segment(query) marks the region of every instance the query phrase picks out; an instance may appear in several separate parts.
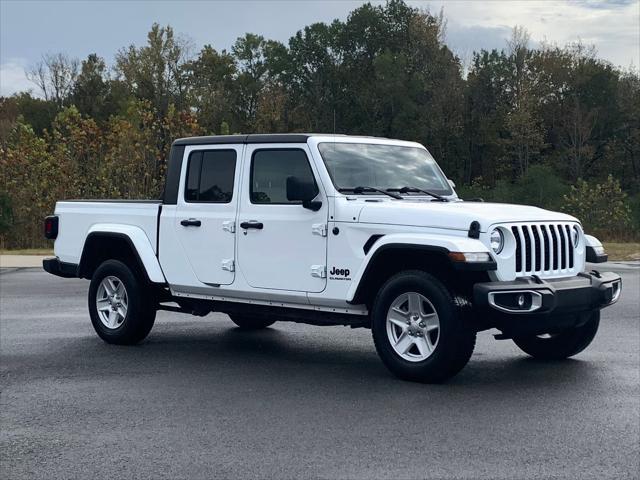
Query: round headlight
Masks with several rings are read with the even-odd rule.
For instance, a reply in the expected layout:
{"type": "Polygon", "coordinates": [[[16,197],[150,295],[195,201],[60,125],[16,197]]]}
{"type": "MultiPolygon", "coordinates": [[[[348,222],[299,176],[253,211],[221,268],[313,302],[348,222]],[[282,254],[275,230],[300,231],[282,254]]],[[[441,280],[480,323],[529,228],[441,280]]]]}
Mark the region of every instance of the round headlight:
{"type": "Polygon", "coordinates": [[[580,240],[580,231],[578,227],[576,226],[574,226],[572,232],[572,237],[573,247],[576,248],[577,248],[578,245],[580,240]]]}
{"type": "Polygon", "coordinates": [[[501,230],[496,228],[491,232],[490,239],[490,244],[493,251],[498,254],[503,250],[504,244],[504,236],[501,230]]]}

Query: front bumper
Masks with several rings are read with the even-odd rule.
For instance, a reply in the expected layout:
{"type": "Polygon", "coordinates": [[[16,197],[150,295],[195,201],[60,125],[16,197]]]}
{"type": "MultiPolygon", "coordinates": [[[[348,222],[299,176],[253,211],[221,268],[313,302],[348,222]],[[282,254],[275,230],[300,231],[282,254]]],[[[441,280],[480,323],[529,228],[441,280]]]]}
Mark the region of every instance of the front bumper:
{"type": "Polygon", "coordinates": [[[594,271],[590,273],[582,273],[574,277],[543,280],[536,276],[521,278],[515,281],[478,283],[474,287],[474,308],[482,314],[482,320],[490,327],[496,327],[511,335],[534,333],[544,333],[582,324],[590,318],[593,313],[616,302],[619,298],[623,286],[620,276],[611,272],[602,273],[594,271]]]}

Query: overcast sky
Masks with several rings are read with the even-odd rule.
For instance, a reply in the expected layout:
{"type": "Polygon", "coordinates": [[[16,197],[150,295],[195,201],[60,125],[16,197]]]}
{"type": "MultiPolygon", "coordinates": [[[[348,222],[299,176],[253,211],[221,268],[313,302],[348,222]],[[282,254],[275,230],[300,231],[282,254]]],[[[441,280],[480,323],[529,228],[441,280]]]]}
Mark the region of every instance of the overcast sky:
{"type": "MultiPolygon", "coordinates": [[[[257,33],[269,38],[285,42],[299,29],[314,22],[329,22],[336,18],[345,20],[349,12],[365,2],[346,0],[320,1],[119,1],[54,1],[0,0],[0,96],[34,88],[25,78],[24,69],[38,61],[43,53],[63,52],[82,59],[90,53],[97,53],[111,63],[117,50],[131,44],[142,45],[152,23],[171,24],[176,32],[189,37],[197,48],[209,43],[218,49],[229,48],[237,38],[247,32],[257,33]]],[[[577,41],[595,45],[600,56],[619,66],[637,68],[640,63],[640,0],[566,0],[484,1],[441,0],[437,1],[408,1],[412,5],[437,13],[443,7],[448,22],[446,42],[464,61],[474,49],[503,48],[513,25],[523,25],[531,33],[533,46],[543,40],[561,45],[577,41]]]]}

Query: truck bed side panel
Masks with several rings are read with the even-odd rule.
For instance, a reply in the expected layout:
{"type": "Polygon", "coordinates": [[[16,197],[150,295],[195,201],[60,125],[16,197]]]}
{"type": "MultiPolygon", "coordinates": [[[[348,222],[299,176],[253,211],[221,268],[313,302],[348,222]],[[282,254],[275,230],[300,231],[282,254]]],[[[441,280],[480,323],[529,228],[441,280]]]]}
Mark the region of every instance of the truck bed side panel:
{"type": "Polygon", "coordinates": [[[59,232],[54,248],[56,256],[63,262],[72,263],[79,263],[87,234],[93,225],[105,223],[135,226],[143,230],[149,240],[155,254],[156,252],[158,211],[160,207],[160,202],[122,202],[100,201],[63,201],[56,204],[55,214],[59,217],[59,232]]]}

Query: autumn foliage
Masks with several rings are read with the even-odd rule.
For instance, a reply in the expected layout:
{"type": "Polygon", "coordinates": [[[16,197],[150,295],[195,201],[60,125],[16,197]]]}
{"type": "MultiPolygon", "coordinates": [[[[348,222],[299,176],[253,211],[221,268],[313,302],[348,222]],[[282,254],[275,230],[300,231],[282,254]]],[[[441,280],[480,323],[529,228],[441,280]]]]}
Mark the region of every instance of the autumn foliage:
{"type": "Polygon", "coordinates": [[[457,185],[461,196],[530,204],[566,211],[583,219],[587,228],[608,239],[637,237],[640,226],[640,78],[636,70],[622,70],[597,57],[595,50],[579,44],[560,47],[546,44],[530,49],[527,31],[518,26],[503,50],[478,51],[465,63],[446,46],[446,19],[395,0],[381,6],[362,5],[345,20],[305,26],[285,44],[250,33],[238,39],[229,52],[206,45],[198,52],[170,27],[152,26],[144,46],[131,45],[118,51],[111,67],[95,53],[81,62],[61,54],[48,54],[28,72],[35,90],[0,99],[0,248],[23,248],[49,245],[42,239],[42,218],[53,211],[56,200],[75,198],[156,198],[161,194],[171,141],[179,137],[206,134],[299,132],[303,131],[373,135],[423,142],[457,185]]]}

